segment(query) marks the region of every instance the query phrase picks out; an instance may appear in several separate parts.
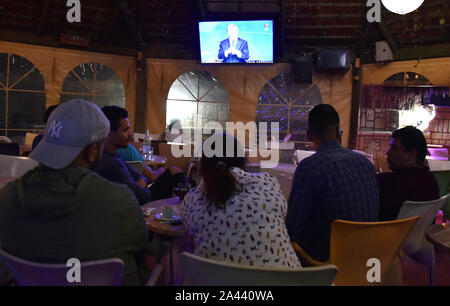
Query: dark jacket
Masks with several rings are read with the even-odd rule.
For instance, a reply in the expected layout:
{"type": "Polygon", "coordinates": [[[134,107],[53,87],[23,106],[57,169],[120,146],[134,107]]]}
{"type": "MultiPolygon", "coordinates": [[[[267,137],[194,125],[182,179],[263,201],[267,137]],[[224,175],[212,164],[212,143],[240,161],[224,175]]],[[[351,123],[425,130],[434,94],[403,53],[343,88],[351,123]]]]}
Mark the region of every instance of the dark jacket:
{"type": "Polygon", "coordinates": [[[438,183],[428,167],[416,168],[400,168],[391,173],[382,173],[378,175],[380,190],[380,201],[379,220],[381,221],[396,220],[402,205],[405,201],[427,201],[434,200],[439,198],[439,190],[438,183]]]}
{"type": "Polygon", "coordinates": [[[145,248],[148,234],[146,224],[136,198],[128,188],[104,179],[92,171],[79,167],[55,170],[40,165],[27,173],[16,181],[8,184],[0,190],[0,235],[1,247],[15,256],[37,262],[48,263],[66,263],[69,258],[78,258],[81,262],[109,258],[121,258],[124,262],[124,285],[139,285],[136,262],[134,255],[145,248]]]}

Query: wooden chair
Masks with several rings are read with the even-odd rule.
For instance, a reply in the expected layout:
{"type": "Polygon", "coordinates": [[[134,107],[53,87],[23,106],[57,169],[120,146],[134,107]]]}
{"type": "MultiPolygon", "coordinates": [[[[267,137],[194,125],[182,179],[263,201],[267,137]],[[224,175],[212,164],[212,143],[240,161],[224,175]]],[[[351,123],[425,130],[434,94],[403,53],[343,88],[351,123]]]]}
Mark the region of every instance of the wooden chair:
{"type": "Polygon", "coordinates": [[[293,246],[301,260],[305,261],[314,266],[318,266],[332,264],[338,266],[339,272],[335,281],[335,285],[375,285],[378,283],[370,283],[367,278],[367,273],[370,269],[367,265],[369,259],[374,258],[378,259],[380,262],[381,283],[383,283],[393,261],[397,257],[398,253],[402,246],[404,241],[420,217],[416,216],[411,218],[406,219],[382,222],[354,222],[341,220],[337,220],[333,222],[331,230],[330,247],[330,259],[326,262],[320,262],[313,259],[294,241],[293,246]]]}
{"type": "Polygon", "coordinates": [[[0,249],[0,261],[8,268],[17,284],[20,286],[117,286],[121,285],[123,274],[123,260],[116,258],[91,261],[81,263],[80,268],[80,282],[68,282],[67,275],[72,266],[64,264],[45,264],[33,262],[19,258],[10,254],[5,251],[0,249]]]}
{"type": "Polygon", "coordinates": [[[192,253],[182,252],[182,262],[185,275],[185,284],[197,286],[330,286],[335,278],[338,271],[335,265],[327,265],[322,267],[302,268],[273,268],[249,266],[234,264],[208,259],[191,254],[192,253]]]}

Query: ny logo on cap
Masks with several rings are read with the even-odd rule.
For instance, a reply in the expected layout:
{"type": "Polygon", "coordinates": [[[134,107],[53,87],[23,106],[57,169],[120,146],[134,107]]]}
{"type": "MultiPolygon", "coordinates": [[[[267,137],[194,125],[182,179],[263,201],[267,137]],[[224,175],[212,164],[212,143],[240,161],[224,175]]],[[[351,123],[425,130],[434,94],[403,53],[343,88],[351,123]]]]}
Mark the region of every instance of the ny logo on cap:
{"type": "Polygon", "coordinates": [[[50,135],[50,138],[60,138],[60,133],[63,126],[61,121],[56,122],[56,120],[53,120],[50,124],[50,126],[48,130],[48,134],[50,135]]]}

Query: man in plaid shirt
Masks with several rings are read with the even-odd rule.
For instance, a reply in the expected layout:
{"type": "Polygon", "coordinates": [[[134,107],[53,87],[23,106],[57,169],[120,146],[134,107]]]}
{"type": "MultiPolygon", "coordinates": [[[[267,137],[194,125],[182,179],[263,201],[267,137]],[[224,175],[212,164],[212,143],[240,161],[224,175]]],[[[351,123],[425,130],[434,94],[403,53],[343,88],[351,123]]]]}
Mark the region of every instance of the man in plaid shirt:
{"type": "Polygon", "coordinates": [[[328,260],[329,254],[331,225],[334,220],[339,219],[364,222],[377,221],[379,210],[379,190],[377,177],[373,164],[365,157],[341,146],[341,132],[339,124],[339,115],[331,105],[321,104],[314,107],[309,114],[308,131],[308,137],[312,141],[317,152],[313,155],[301,161],[296,170],[294,175],[292,188],[288,203],[288,211],[286,221],[289,234],[292,241],[298,242],[303,249],[314,259],[322,261],[328,260]]]}

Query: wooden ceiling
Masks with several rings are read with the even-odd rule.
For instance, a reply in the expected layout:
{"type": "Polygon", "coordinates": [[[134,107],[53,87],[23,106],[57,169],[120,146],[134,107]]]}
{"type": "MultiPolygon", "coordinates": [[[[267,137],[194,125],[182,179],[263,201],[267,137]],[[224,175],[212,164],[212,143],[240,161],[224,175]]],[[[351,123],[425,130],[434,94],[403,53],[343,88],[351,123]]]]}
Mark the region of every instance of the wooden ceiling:
{"type": "Polygon", "coordinates": [[[198,59],[198,52],[196,28],[198,20],[228,17],[234,19],[268,15],[273,15],[279,21],[277,34],[280,39],[278,43],[280,61],[289,61],[305,52],[311,52],[318,48],[331,48],[350,49],[355,54],[360,56],[363,63],[374,62],[375,41],[386,40],[394,52],[396,60],[418,59],[450,56],[450,0],[426,0],[419,10],[404,16],[391,13],[382,7],[381,23],[368,23],[366,17],[367,9],[365,0],[81,0],[81,23],[68,23],[66,19],[66,0],[0,0],[0,40],[12,41],[109,53],[135,55],[137,50],[144,50],[147,57],[198,59]],[[70,46],[61,42],[61,34],[70,34],[89,38],[89,45],[85,47],[70,46]]]}

